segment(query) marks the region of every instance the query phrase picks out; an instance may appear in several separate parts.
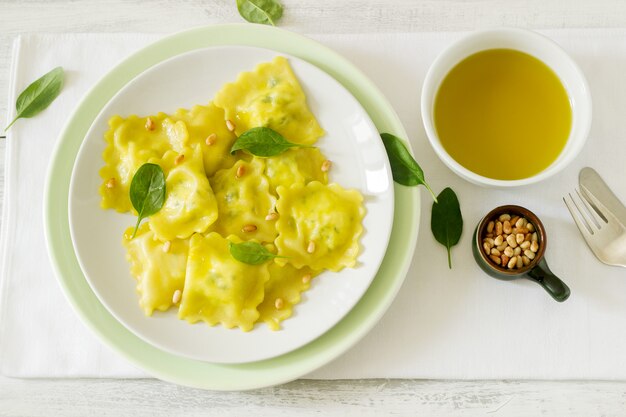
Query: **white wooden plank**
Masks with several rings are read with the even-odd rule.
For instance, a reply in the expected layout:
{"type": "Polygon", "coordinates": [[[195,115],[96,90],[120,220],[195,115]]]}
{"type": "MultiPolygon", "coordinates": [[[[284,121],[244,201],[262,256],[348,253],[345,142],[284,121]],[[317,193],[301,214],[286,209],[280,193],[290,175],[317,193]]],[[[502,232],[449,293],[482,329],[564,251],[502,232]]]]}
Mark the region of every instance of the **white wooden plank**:
{"type": "Polygon", "coordinates": [[[123,415],[163,417],[184,414],[188,416],[311,416],[315,415],[336,416],[372,416],[376,415],[405,416],[422,415],[434,417],[441,416],[473,416],[484,415],[520,416],[541,415],[579,417],[622,416],[626,413],[626,382],[551,382],[390,380],[296,381],[282,386],[247,392],[211,392],[182,387],[155,380],[16,380],[0,379],[0,416],[112,416],[123,415]]]}

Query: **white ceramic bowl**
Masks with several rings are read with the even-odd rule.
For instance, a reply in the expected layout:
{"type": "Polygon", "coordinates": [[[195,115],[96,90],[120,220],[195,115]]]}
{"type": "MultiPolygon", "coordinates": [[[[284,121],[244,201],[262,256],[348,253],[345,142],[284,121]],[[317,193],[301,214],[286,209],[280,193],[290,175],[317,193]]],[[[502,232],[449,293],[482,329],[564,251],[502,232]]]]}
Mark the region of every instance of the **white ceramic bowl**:
{"type": "Polygon", "coordinates": [[[475,184],[494,187],[507,187],[527,185],[548,178],[561,170],[576,157],[584,145],[591,125],[592,111],[591,97],[587,81],[577,64],[553,41],[537,33],[519,29],[496,29],[474,32],[464,37],[451,45],[440,54],[430,67],[423,85],[421,100],[422,118],[428,138],[435,151],[442,161],[459,176],[475,184]],[[567,91],[572,109],[572,126],[566,145],[556,160],[548,167],[534,176],[518,180],[497,180],[479,175],[462,166],[449,155],[442,145],[434,125],[433,109],[437,92],[442,82],[449,71],[465,58],[480,51],[499,48],[514,49],[531,55],[542,61],[554,71],[567,91]]]}

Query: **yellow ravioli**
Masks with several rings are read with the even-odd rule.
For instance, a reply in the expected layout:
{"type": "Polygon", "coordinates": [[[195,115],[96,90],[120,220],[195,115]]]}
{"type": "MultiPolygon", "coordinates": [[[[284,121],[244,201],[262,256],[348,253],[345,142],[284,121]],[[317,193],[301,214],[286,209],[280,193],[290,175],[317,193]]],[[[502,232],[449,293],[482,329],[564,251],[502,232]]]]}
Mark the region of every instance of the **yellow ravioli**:
{"type": "Polygon", "coordinates": [[[100,206],[104,209],[112,208],[120,212],[128,212],[132,207],[129,197],[130,184],[135,173],[140,166],[154,158],[161,158],[171,147],[171,143],[182,140],[175,135],[186,134],[179,129],[169,129],[172,123],[165,114],[161,113],[150,117],[152,124],[152,130],[147,129],[146,125],[148,118],[132,115],[125,119],[119,116],[112,117],[109,121],[109,130],[104,134],[107,145],[103,154],[105,165],[99,172],[103,182],[99,189],[102,198],[100,206]]]}
{"type": "Polygon", "coordinates": [[[256,158],[250,162],[239,160],[232,168],[218,171],[211,180],[211,184],[214,191],[219,212],[219,217],[210,230],[217,232],[224,236],[235,235],[244,240],[255,239],[262,242],[273,242],[277,235],[274,221],[266,220],[267,215],[274,210],[276,199],[269,192],[269,184],[267,178],[263,175],[264,167],[264,161],[256,158]]]}
{"type": "Polygon", "coordinates": [[[150,226],[159,240],[184,239],[195,233],[203,233],[218,218],[217,203],[209,182],[204,172],[202,160],[202,153],[200,145],[196,145],[195,148],[187,148],[180,154],[173,151],[167,152],[160,163],[166,174],[166,197],[163,207],[155,214],[150,217],[150,226]]]}
{"type": "Polygon", "coordinates": [[[263,321],[273,330],[279,330],[281,322],[290,317],[293,313],[293,307],[301,301],[301,293],[309,289],[311,280],[319,273],[306,267],[298,269],[288,264],[280,266],[275,263],[270,263],[268,268],[269,270],[270,278],[265,285],[265,298],[258,308],[260,314],[259,321],[263,321]],[[280,299],[278,308],[276,304],[276,299],[280,299]]]}
{"type": "Polygon", "coordinates": [[[130,239],[135,227],[128,228],[124,235],[123,244],[127,251],[127,258],[131,266],[131,273],[137,280],[137,291],[139,295],[139,303],[146,316],[151,316],[154,310],[165,311],[173,305],[173,296],[176,290],[182,291],[185,279],[188,249],[189,245],[188,240],[174,240],[169,243],[166,251],[162,242],[156,240],[147,223],[143,223],[134,238],[130,239]]]}
{"type": "Polygon", "coordinates": [[[210,233],[206,236],[198,234],[193,235],[190,241],[190,245],[185,284],[178,317],[192,323],[203,321],[210,325],[222,324],[225,328],[231,328],[237,326],[244,331],[251,330],[259,316],[257,308],[264,296],[264,287],[269,277],[267,263],[259,265],[249,265],[235,260],[230,254],[228,246],[229,241],[237,243],[241,241],[232,235],[227,240],[216,233],[210,233]]]}
{"type": "Polygon", "coordinates": [[[288,258],[276,258],[276,262],[282,264],[288,262],[298,268],[308,266],[315,270],[328,269],[336,272],[346,267],[354,267],[359,251],[359,239],[363,229],[361,223],[365,213],[362,195],[355,190],[346,190],[336,184],[324,185],[314,180],[306,185],[297,184],[287,188],[280,185],[277,189],[278,196],[277,209],[280,216],[277,222],[278,237],[275,242],[279,254],[288,258]]]}
{"type": "Polygon", "coordinates": [[[177,110],[173,117],[178,120],[185,123],[188,133],[187,142],[181,145],[186,148],[198,144],[202,148],[204,167],[207,176],[211,178],[218,170],[231,167],[236,162],[236,157],[230,154],[230,149],[236,138],[235,134],[226,128],[224,110],[216,106],[212,102],[207,105],[196,105],[191,110],[181,109],[177,110]],[[206,140],[211,136],[208,144],[206,140]]]}
{"type": "Polygon", "coordinates": [[[287,187],[293,184],[306,184],[312,181],[318,181],[324,184],[328,183],[327,174],[320,168],[326,159],[322,153],[316,148],[292,148],[277,156],[265,158],[265,173],[269,181],[271,193],[275,193],[276,188],[281,185],[287,187]]]}
{"type": "Polygon", "coordinates": [[[259,64],[253,72],[244,72],[239,75],[236,82],[227,84],[217,93],[214,102],[217,106],[224,109],[226,118],[234,122],[236,127],[235,131],[238,136],[251,128],[263,126],[268,127],[278,132],[291,142],[306,144],[312,144],[325,133],[307,106],[305,95],[288,62],[284,57],[276,57],[272,62],[259,64]]]}

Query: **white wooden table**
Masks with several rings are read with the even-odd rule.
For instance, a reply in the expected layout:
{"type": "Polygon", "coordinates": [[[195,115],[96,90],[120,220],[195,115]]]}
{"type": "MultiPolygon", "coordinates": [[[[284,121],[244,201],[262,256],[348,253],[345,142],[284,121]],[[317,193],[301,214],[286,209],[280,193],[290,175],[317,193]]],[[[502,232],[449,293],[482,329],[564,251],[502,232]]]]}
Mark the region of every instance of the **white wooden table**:
{"type": "MultiPolygon", "coordinates": [[[[135,415],[168,416],[181,414],[226,416],[235,415],[414,415],[445,416],[459,415],[556,416],[611,416],[626,415],[626,381],[444,381],[422,380],[360,380],[326,381],[301,380],[277,387],[242,393],[219,393],[190,389],[155,380],[19,380],[0,377],[0,416],[48,416],[135,415]]],[[[397,32],[469,30],[493,26],[514,26],[542,29],[551,28],[626,27],[626,3],[622,0],[370,0],[282,0],[286,10],[280,26],[301,33],[397,32]]],[[[233,0],[111,0],[107,1],[95,0],[0,0],[0,116],[4,117],[10,104],[6,102],[12,39],[21,32],[173,32],[199,25],[241,21],[233,0]]],[[[4,145],[0,139],[0,205],[3,191],[4,145]]]]}

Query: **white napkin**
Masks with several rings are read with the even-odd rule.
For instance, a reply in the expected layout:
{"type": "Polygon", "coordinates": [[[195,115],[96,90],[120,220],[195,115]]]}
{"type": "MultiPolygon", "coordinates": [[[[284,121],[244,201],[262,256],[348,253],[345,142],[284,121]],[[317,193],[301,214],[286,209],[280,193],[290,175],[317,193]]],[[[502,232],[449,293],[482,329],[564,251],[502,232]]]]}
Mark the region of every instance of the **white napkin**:
{"type": "MultiPolygon", "coordinates": [[[[626,270],[601,265],[588,250],[565,209],[561,197],[576,186],[578,169],[588,165],[596,168],[622,200],[626,200],[625,168],[626,142],[623,138],[626,108],[626,30],[569,30],[548,32],[580,64],[589,81],[594,101],[594,120],[590,137],[580,156],[565,171],[540,184],[509,191],[482,189],[459,179],[440,162],[428,144],[421,123],[419,100],[424,73],[436,55],[460,34],[321,35],[312,37],[338,51],[364,71],[390,99],[407,129],[419,161],[435,191],[451,185],[460,197],[465,223],[462,241],[453,250],[453,270],[447,268],[446,253],[429,232],[431,201],[423,192],[421,230],[416,255],[405,283],[388,313],[368,336],[339,359],[308,376],[314,378],[555,378],[626,379],[626,270]],[[544,220],[550,239],[546,257],[552,269],[568,283],[573,295],[563,304],[556,303],[537,285],[528,281],[505,282],[486,277],[475,264],[470,251],[471,234],[480,217],[494,206],[507,203],[527,206],[544,220]]],[[[36,118],[16,123],[7,139],[5,196],[0,253],[0,370],[7,376],[36,377],[94,376],[99,377],[137,377],[146,375],[102,345],[80,321],[62,295],[49,265],[42,232],[42,188],[51,150],[65,119],[88,88],[123,57],[156,38],[146,35],[35,35],[19,38],[15,44],[9,104],[28,83],[55,66],[63,65],[68,73],[66,88],[54,105],[36,118]]]]}

